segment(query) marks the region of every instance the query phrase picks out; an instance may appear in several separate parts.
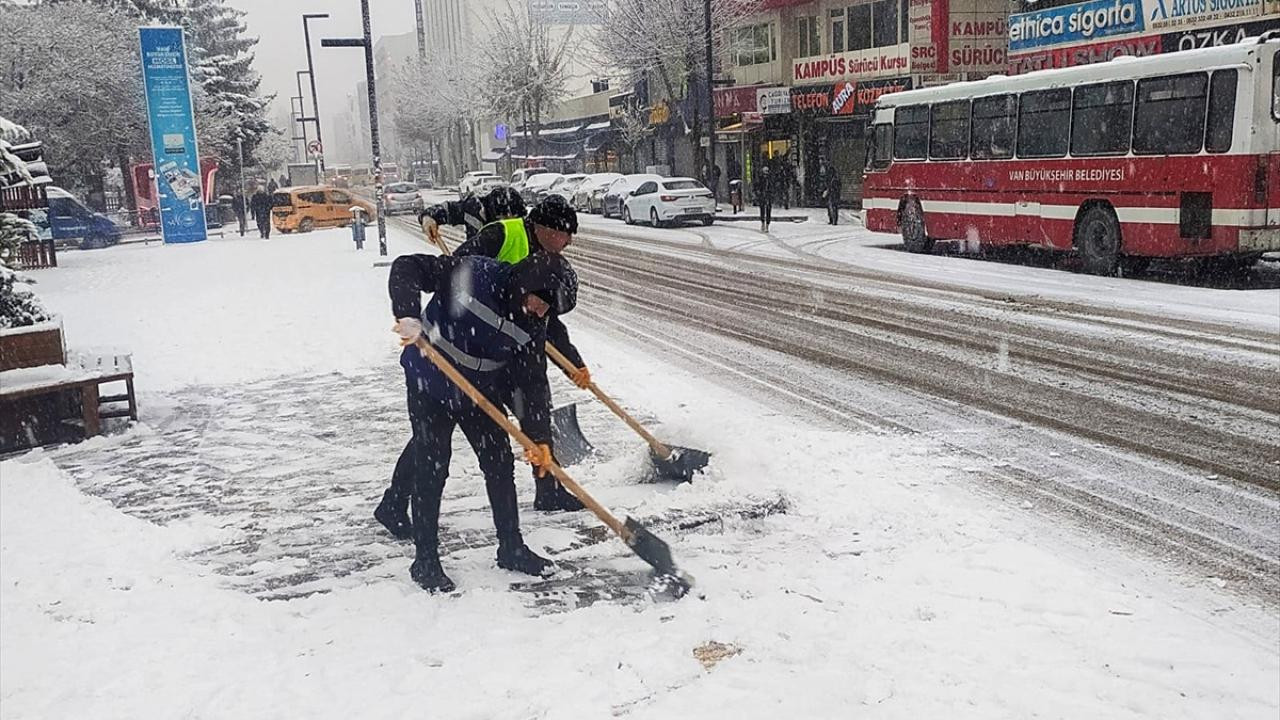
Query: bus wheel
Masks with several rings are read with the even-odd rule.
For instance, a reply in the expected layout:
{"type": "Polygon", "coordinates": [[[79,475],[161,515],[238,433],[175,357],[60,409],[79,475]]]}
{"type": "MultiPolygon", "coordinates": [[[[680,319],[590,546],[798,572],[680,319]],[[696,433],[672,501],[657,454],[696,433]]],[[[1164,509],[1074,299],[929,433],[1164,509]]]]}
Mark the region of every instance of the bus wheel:
{"type": "Polygon", "coordinates": [[[899,223],[905,248],[908,252],[917,253],[929,252],[933,245],[933,240],[926,235],[923,213],[918,201],[914,199],[908,199],[904,203],[899,213],[899,223]]]}
{"type": "Polygon", "coordinates": [[[1084,270],[1090,274],[1114,276],[1118,268],[1121,243],[1121,229],[1113,212],[1107,207],[1096,205],[1087,209],[1077,221],[1074,242],[1077,251],[1082,259],[1084,270]]]}
{"type": "Polygon", "coordinates": [[[303,218],[299,225],[299,232],[303,233],[307,233],[312,231],[314,227],[314,221],[310,218],[303,218]]]}

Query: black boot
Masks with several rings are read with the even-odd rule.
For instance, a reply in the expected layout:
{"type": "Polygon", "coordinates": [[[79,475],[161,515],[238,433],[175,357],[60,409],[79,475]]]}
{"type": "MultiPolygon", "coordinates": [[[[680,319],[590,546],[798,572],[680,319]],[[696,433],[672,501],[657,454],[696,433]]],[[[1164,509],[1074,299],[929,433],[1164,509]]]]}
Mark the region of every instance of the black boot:
{"type": "Polygon", "coordinates": [[[576,511],[584,509],[585,505],[581,501],[566,490],[554,478],[548,477],[535,478],[536,490],[534,505],[535,510],[545,512],[576,511]]]}
{"type": "Polygon", "coordinates": [[[536,554],[522,542],[518,544],[510,544],[500,545],[497,554],[497,564],[500,568],[535,576],[541,576],[549,573],[555,567],[551,561],[536,554]]]}
{"type": "Polygon", "coordinates": [[[385,527],[390,534],[398,540],[407,540],[412,538],[412,528],[405,501],[395,493],[395,488],[393,487],[387,490],[373,514],[375,519],[385,527]]]}
{"type": "Polygon", "coordinates": [[[433,593],[448,593],[453,591],[456,587],[454,583],[444,572],[438,557],[420,557],[412,563],[410,570],[411,578],[424,589],[433,593]]]}

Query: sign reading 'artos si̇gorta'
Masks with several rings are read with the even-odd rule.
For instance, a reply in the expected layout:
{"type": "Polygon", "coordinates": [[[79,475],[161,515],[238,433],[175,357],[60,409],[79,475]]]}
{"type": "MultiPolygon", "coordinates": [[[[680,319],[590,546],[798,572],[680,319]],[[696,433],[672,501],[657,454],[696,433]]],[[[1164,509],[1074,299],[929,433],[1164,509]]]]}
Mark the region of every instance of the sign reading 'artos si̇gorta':
{"type": "Polygon", "coordinates": [[[197,139],[192,110],[187,61],[182,29],[177,27],[141,27],[138,32],[151,138],[161,230],[166,244],[206,240],[206,223],[198,156],[197,139]]]}
{"type": "Polygon", "coordinates": [[[1011,52],[1088,40],[1115,35],[1143,31],[1144,17],[1140,0],[1093,0],[1089,2],[1051,8],[1034,12],[1011,15],[1009,19],[1009,48],[1011,52]]]}

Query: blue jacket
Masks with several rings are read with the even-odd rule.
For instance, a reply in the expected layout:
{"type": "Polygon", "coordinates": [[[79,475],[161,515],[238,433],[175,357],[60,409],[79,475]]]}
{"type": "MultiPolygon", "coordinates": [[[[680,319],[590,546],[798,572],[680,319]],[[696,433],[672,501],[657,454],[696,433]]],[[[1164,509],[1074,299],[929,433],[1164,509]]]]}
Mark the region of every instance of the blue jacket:
{"type": "MultiPolygon", "coordinates": [[[[512,268],[485,257],[454,258],[424,255],[402,256],[393,263],[390,284],[394,311],[399,318],[416,314],[411,297],[418,303],[420,292],[434,293],[421,315],[424,331],[430,343],[493,403],[509,408],[518,417],[525,432],[537,442],[550,442],[550,396],[542,347],[546,340],[546,322],[514,310],[505,289],[512,268]]],[[[403,351],[400,361],[411,383],[416,381],[419,388],[454,411],[470,408],[473,403],[442,372],[413,345],[403,351]]]]}

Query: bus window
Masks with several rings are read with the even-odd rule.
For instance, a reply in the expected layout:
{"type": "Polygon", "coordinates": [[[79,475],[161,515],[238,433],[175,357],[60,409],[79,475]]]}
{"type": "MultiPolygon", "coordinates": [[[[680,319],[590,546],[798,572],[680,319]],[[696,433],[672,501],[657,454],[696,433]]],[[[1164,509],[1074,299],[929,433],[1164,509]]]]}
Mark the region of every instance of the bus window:
{"type": "Polygon", "coordinates": [[[1234,121],[1238,75],[1237,69],[1215,71],[1212,75],[1210,84],[1208,118],[1205,139],[1205,147],[1208,152],[1219,153],[1228,151],[1231,147],[1234,121]]]}
{"type": "Polygon", "coordinates": [[[891,164],[893,145],[893,125],[888,123],[880,123],[873,126],[872,139],[871,166],[876,169],[885,169],[891,164]]]}
{"type": "Polygon", "coordinates": [[[1017,149],[1018,157],[1038,158],[1061,157],[1066,155],[1069,135],[1071,91],[1065,88],[1026,92],[1020,96],[1017,149]]]}
{"type": "Polygon", "coordinates": [[[1077,87],[1074,93],[1072,116],[1070,150],[1071,154],[1085,156],[1091,155],[1124,154],[1129,150],[1134,89],[1132,81],[1121,81],[1077,87]]]}
{"type": "Polygon", "coordinates": [[[960,100],[932,105],[930,140],[930,157],[937,159],[964,159],[968,154],[968,146],[970,131],[970,111],[969,100],[960,100]]]}
{"type": "Polygon", "coordinates": [[[1201,148],[1204,135],[1207,75],[1203,73],[1141,79],[1138,83],[1136,110],[1134,115],[1133,150],[1135,154],[1176,154],[1197,153],[1201,148]]]}
{"type": "Polygon", "coordinates": [[[1274,119],[1280,120],[1280,50],[1273,57],[1273,83],[1272,114],[1274,119]]]}
{"type": "Polygon", "coordinates": [[[991,159],[1012,158],[1016,129],[1017,100],[1013,94],[974,99],[972,113],[971,154],[974,159],[991,159]]]}
{"type": "Polygon", "coordinates": [[[929,107],[923,106],[898,107],[895,112],[894,147],[893,155],[895,159],[924,159],[926,155],[928,136],[929,107]]]}

